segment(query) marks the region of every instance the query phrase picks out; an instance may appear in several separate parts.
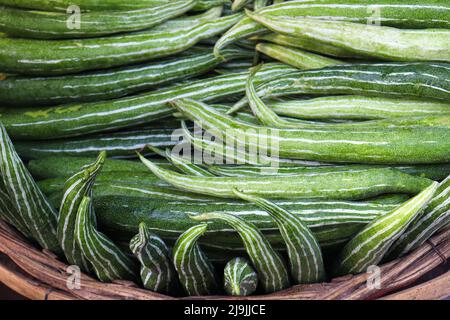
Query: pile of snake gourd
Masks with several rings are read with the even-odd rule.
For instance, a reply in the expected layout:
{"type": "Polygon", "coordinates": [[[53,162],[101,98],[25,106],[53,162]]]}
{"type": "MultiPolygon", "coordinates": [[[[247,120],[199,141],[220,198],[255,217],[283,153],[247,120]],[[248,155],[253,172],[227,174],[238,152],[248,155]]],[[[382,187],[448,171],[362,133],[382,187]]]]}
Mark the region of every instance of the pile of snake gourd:
{"type": "Polygon", "coordinates": [[[272,293],[294,285],[329,281],[336,276],[366,272],[368,268],[403,256],[449,225],[450,199],[450,1],[444,0],[327,0],[272,1],[226,0],[34,0],[0,0],[0,216],[38,246],[54,252],[63,260],[104,281],[130,280],[151,291],[176,296],[193,296],[219,294],[242,295],[272,293]],[[174,132],[194,151],[228,161],[224,163],[198,162],[170,151],[180,146],[174,132]],[[279,155],[275,162],[261,148],[257,158],[250,153],[256,141],[276,141],[279,155]],[[240,149],[200,134],[194,123],[213,136],[227,135],[240,149]]]}

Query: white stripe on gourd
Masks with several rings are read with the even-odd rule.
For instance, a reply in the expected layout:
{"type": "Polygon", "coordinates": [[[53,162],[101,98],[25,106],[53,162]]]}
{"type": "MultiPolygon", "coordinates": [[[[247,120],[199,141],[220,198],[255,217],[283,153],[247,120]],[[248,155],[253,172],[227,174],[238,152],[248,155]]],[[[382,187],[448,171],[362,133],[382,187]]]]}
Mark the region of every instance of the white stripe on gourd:
{"type": "Polygon", "coordinates": [[[433,196],[438,186],[438,182],[435,182],[413,198],[409,200],[396,209],[376,219],[370,223],[351,240],[346,245],[339,255],[336,265],[334,269],[336,275],[353,274],[364,272],[369,266],[378,264],[383,258],[392,245],[403,233],[414,219],[422,212],[433,196]]]}
{"type": "Polygon", "coordinates": [[[83,167],[80,172],[76,173],[66,181],[60,207],[58,220],[57,235],[60,244],[69,263],[80,266],[83,270],[88,271],[90,270],[89,264],[85,258],[75,239],[75,226],[77,214],[81,202],[84,197],[92,197],[93,188],[95,180],[102,168],[107,154],[103,151],[99,155],[95,162],[83,167]]]}
{"type": "Polygon", "coordinates": [[[255,204],[266,211],[274,219],[285,242],[289,258],[291,270],[291,275],[296,282],[300,284],[305,283],[313,283],[325,280],[325,273],[323,259],[321,249],[315,237],[307,226],[300,217],[269,201],[259,197],[255,197],[235,190],[235,194],[244,200],[248,201],[255,204]]]}
{"type": "Polygon", "coordinates": [[[129,258],[108,238],[103,234],[96,230],[95,223],[95,214],[93,210],[91,198],[85,196],[81,202],[78,209],[75,228],[75,239],[83,254],[91,265],[100,281],[105,282],[110,282],[116,280],[135,280],[137,273],[137,265],[129,258]]]}
{"type": "Polygon", "coordinates": [[[27,230],[34,240],[38,242],[40,246],[53,252],[59,254],[61,251],[56,236],[56,227],[57,213],[49,203],[36,184],[33,178],[17,154],[4,126],[0,124],[0,153],[1,158],[0,165],[1,173],[5,190],[8,195],[10,200],[18,214],[16,216],[17,220],[20,220],[20,225],[27,230]]]}
{"type": "Polygon", "coordinates": [[[224,288],[228,295],[237,296],[247,296],[253,294],[256,290],[258,283],[258,276],[251,265],[249,261],[244,258],[238,257],[229,261],[226,265],[224,269],[224,288]]]}
{"type": "Polygon", "coordinates": [[[210,295],[214,293],[218,290],[218,286],[215,274],[214,268],[206,256],[201,249],[197,242],[200,237],[207,231],[207,224],[201,224],[192,227],[185,231],[177,240],[173,248],[173,262],[179,277],[180,282],[186,293],[190,296],[210,295]]]}
{"type": "Polygon", "coordinates": [[[404,255],[420,246],[436,232],[447,225],[450,221],[450,175],[440,184],[434,196],[425,209],[423,214],[416,219],[392,246],[389,253],[389,258],[396,258],[404,255]]]}

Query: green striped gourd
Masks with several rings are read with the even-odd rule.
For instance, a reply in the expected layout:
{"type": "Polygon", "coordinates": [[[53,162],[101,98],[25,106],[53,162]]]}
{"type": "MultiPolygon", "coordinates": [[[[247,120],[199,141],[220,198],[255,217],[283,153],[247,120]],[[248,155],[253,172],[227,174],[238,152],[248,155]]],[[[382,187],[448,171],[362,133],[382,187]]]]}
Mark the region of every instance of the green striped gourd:
{"type": "Polygon", "coordinates": [[[139,225],[139,233],[130,240],[130,249],[139,261],[141,265],[140,273],[142,282],[145,288],[152,291],[167,294],[173,293],[177,286],[177,276],[171,260],[171,254],[170,250],[161,238],[150,232],[144,222],[139,225]]]}
{"type": "Polygon", "coordinates": [[[329,121],[330,120],[366,120],[387,119],[401,117],[413,117],[433,115],[446,115],[450,114],[450,104],[445,102],[399,98],[373,97],[349,95],[343,96],[329,96],[310,99],[301,99],[278,101],[272,100],[267,102],[268,106],[279,115],[309,120],[329,121]]]}
{"type": "MultiPolygon", "coordinates": [[[[197,99],[210,101],[230,96],[244,91],[248,72],[243,72],[196,80],[189,83],[177,84],[147,93],[135,96],[126,97],[112,101],[102,101],[42,108],[1,109],[0,114],[1,118],[11,137],[19,139],[37,140],[76,136],[134,126],[158,120],[167,117],[173,113],[173,109],[167,103],[178,98],[191,97],[197,99]]],[[[285,73],[293,73],[296,69],[280,64],[274,63],[265,65],[256,76],[256,85],[285,73]]]]}
{"type": "Polygon", "coordinates": [[[357,126],[353,130],[338,128],[327,128],[323,126],[315,128],[279,129],[256,126],[238,121],[212,109],[203,103],[199,103],[188,99],[183,99],[176,102],[177,109],[187,117],[200,124],[215,135],[221,137],[225,132],[231,141],[245,149],[258,148],[258,152],[268,152],[274,149],[278,152],[279,157],[312,161],[378,164],[422,164],[447,163],[450,158],[450,116],[434,116],[411,119],[393,119],[378,125],[365,126],[357,126]],[[255,141],[264,141],[267,143],[255,145],[255,141]]]}
{"type": "Polygon", "coordinates": [[[423,214],[418,217],[408,228],[393,245],[390,249],[389,257],[394,258],[405,255],[407,253],[419,247],[436,232],[445,227],[450,221],[450,175],[440,184],[434,196],[425,209],[423,214]]]}
{"type": "Polygon", "coordinates": [[[180,282],[186,293],[190,296],[210,295],[214,293],[218,290],[218,286],[214,268],[206,256],[201,249],[197,242],[200,237],[207,231],[207,224],[201,224],[192,227],[185,231],[178,239],[173,248],[173,262],[179,277],[180,282]]]}
{"type": "Polygon", "coordinates": [[[63,195],[59,209],[57,232],[57,237],[59,242],[68,262],[71,264],[80,266],[85,271],[90,270],[89,265],[75,239],[75,231],[77,215],[80,204],[84,197],[92,197],[94,182],[104,163],[106,156],[106,152],[101,152],[95,162],[84,167],[77,173],[72,176],[66,181],[63,192],[63,195]]]}
{"type": "Polygon", "coordinates": [[[394,61],[437,61],[450,62],[450,29],[428,29],[404,30],[390,27],[339,21],[335,21],[304,18],[293,19],[286,17],[273,17],[252,12],[246,10],[247,16],[275,32],[291,36],[305,36],[333,46],[340,47],[359,55],[394,61]]]}
{"type": "Polygon", "coordinates": [[[256,291],[258,283],[258,276],[248,260],[244,258],[238,257],[229,261],[226,265],[224,269],[224,288],[227,294],[233,296],[248,296],[252,294],[256,291]]]}
{"type": "Polygon", "coordinates": [[[122,252],[122,250],[103,234],[98,231],[95,226],[95,222],[96,218],[93,210],[91,198],[84,197],[79,206],[76,219],[75,234],[75,238],[83,254],[90,264],[100,281],[105,282],[110,282],[116,280],[135,280],[137,273],[137,266],[129,257],[122,252]]]}
{"type": "Polygon", "coordinates": [[[212,212],[199,215],[191,216],[191,218],[197,221],[201,221],[220,220],[230,225],[240,236],[244,244],[246,250],[254,266],[258,273],[260,284],[265,293],[270,293],[284,289],[289,286],[289,275],[284,262],[265,237],[254,225],[228,213],[212,212]]]}
{"type": "Polygon", "coordinates": [[[351,200],[366,199],[387,193],[398,193],[417,194],[432,182],[428,179],[406,174],[400,171],[388,168],[372,168],[368,169],[328,172],[317,172],[313,174],[301,174],[289,176],[257,176],[235,177],[207,177],[181,174],[171,170],[163,169],[140,155],[141,160],[156,176],[179,189],[200,194],[225,198],[237,198],[233,191],[236,187],[246,193],[276,199],[283,199],[320,198],[340,200],[351,200]],[[270,189],[266,186],[270,184],[270,189]]]}
{"type": "Polygon", "coordinates": [[[325,273],[323,259],[321,249],[315,237],[306,224],[302,221],[300,217],[269,201],[262,198],[251,196],[235,190],[235,193],[242,199],[253,203],[267,212],[275,221],[286,244],[287,251],[289,258],[291,273],[292,278],[299,284],[320,282],[325,280],[325,273]]]}
{"type": "Polygon", "coordinates": [[[57,214],[55,210],[50,204],[36,184],[33,178],[16,152],[4,126],[0,123],[0,153],[1,159],[0,164],[1,176],[3,181],[4,193],[8,195],[13,207],[18,212],[15,216],[21,222],[16,225],[24,231],[24,227],[28,232],[24,235],[31,235],[34,240],[38,242],[40,246],[53,252],[59,254],[61,250],[56,236],[57,214]]]}
{"type": "Polygon", "coordinates": [[[339,255],[334,271],[336,275],[354,274],[358,273],[365,272],[369,266],[378,264],[383,258],[394,242],[403,234],[410,224],[423,210],[432,198],[439,184],[435,182],[415,197],[406,202],[401,206],[387,214],[377,218],[370,223],[351,240],[345,246],[339,255]]]}

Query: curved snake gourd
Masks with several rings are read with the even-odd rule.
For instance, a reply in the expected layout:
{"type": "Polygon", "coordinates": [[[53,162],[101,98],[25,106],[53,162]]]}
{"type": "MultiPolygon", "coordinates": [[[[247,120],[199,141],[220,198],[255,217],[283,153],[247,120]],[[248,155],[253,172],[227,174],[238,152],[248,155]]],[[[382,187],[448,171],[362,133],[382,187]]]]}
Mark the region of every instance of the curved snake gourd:
{"type": "Polygon", "coordinates": [[[94,182],[97,176],[102,169],[106,156],[106,152],[101,152],[95,162],[83,167],[80,171],[69,178],[65,183],[63,190],[63,195],[59,209],[57,233],[58,240],[68,262],[71,264],[80,266],[83,270],[88,271],[90,270],[89,264],[77,243],[75,237],[75,232],[77,215],[80,204],[84,197],[88,197],[92,198],[94,182]]]}
{"type": "Polygon", "coordinates": [[[201,221],[220,220],[228,224],[238,232],[245,246],[247,253],[256,269],[260,280],[260,284],[265,293],[269,293],[281,290],[289,286],[289,275],[283,260],[270,244],[266,238],[254,225],[228,213],[211,212],[199,215],[192,215],[191,218],[197,221],[201,221]]]}
{"type": "Polygon", "coordinates": [[[201,224],[192,227],[185,231],[177,240],[173,248],[173,262],[178,273],[180,282],[186,293],[190,296],[210,295],[214,293],[218,290],[218,285],[213,265],[209,261],[207,257],[200,248],[197,241],[205,232],[207,229],[207,224],[201,224]]]}

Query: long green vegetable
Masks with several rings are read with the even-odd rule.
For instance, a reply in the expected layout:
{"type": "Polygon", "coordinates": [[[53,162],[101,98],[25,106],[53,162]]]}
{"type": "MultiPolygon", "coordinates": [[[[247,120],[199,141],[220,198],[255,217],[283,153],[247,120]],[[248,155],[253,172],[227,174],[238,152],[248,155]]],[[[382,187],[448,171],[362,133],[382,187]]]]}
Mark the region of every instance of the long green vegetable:
{"type": "Polygon", "coordinates": [[[8,194],[6,188],[3,183],[3,179],[0,179],[0,219],[1,219],[7,222],[18,229],[26,238],[32,239],[33,237],[26,224],[24,220],[20,216],[18,211],[15,207],[8,194]]]}
{"type": "MultiPolygon", "coordinates": [[[[437,181],[441,181],[450,175],[450,164],[423,165],[405,166],[361,165],[328,165],[321,167],[295,166],[283,167],[275,169],[273,167],[265,166],[237,165],[239,166],[223,166],[213,165],[208,167],[209,171],[218,176],[236,177],[255,176],[263,176],[278,175],[280,176],[306,174],[313,174],[319,172],[323,173],[327,172],[368,169],[376,167],[389,167],[411,175],[415,175],[437,181]]],[[[33,173],[32,167],[30,170],[33,173]]]]}
{"type": "MultiPolygon", "coordinates": [[[[78,172],[81,168],[86,166],[95,161],[95,157],[62,157],[57,156],[53,157],[47,157],[29,161],[27,166],[32,176],[37,179],[62,178],[69,177],[78,172]]],[[[102,173],[107,173],[119,171],[123,172],[125,171],[138,173],[139,172],[145,173],[149,170],[139,161],[123,160],[107,158],[102,169],[102,173]]],[[[154,159],[158,164],[164,167],[172,167],[166,160],[154,159]]]]}
{"type": "Polygon", "coordinates": [[[105,282],[109,282],[115,280],[135,280],[137,272],[136,271],[137,267],[134,262],[123,253],[120,248],[116,246],[113,242],[104,235],[96,230],[95,223],[95,214],[93,211],[91,198],[84,197],[79,206],[76,219],[75,238],[83,254],[91,265],[100,281],[105,282]]]}
{"type": "MultiPolygon", "coordinates": [[[[265,104],[261,98],[257,94],[253,84],[254,72],[258,69],[254,69],[250,74],[246,86],[246,96],[252,111],[258,120],[264,125],[273,128],[313,129],[336,130],[349,130],[351,131],[360,130],[364,131],[370,128],[381,130],[388,128],[410,126],[414,127],[422,125],[434,125],[433,120],[430,121],[431,117],[414,117],[411,119],[398,118],[390,119],[376,120],[352,123],[320,123],[289,118],[285,119],[279,116],[265,104]]],[[[442,118],[440,117],[435,117],[438,124],[442,118]]]]}
{"type": "Polygon", "coordinates": [[[86,136],[61,140],[21,141],[16,142],[17,152],[23,157],[29,159],[34,159],[46,157],[63,156],[94,156],[101,151],[107,151],[110,156],[123,157],[135,157],[135,150],[142,150],[149,144],[161,147],[173,147],[177,142],[172,140],[172,135],[175,129],[142,129],[138,130],[130,130],[86,136]]]}
{"type": "MultiPolygon", "coordinates": [[[[173,240],[189,228],[196,224],[188,218],[188,214],[200,214],[212,211],[230,213],[254,224],[267,236],[272,245],[281,248],[285,247],[283,240],[274,221],[266,212],[251,204],[243,202],[217,201],[202,202],[187,199],[157,200],[151,195],[145,198],[123,193],[122,195],[98,197],[94,200],[94,204],[99,223],[102,229],[108,230],[112,234],[128,238],[134,236],[138,232],[137,227],[141,222],[145,222],[152,231],[164,239],[173,240]]],[[[302,200],[286,200],[274,202],[278,205],[295,214],[300,216],[323,246],[328,246],[345,241],[374,219],[400,206],[397,200],[392,203],[334,201],[302,200]]],[[[216,223],[210,224],[202,245],[224,249],[234,250],[240,248],[241,244],[235,233],[223,224],[216,223]]],[[[100,189],[96,189],[95,194],[99,193],[100,189]]]]}
{"type": "Polygon", "coordinates": [[[4,196],[8,195],[10,201],[13,205],[14,215],[18,221],[17,226],[23,230],[26,228],[27,233],[24,235],[31,235],[34,240],[38,242],[41,247],[49,250],[57,254],[62,253],[56,236],[57,214],[55,210],[49,203],[36,184],[33,178],[16,152],[4,126],[0,122],[0,155],[1,157],[0,166],[2,182],[2,189],[4,186],[4,196]]]}
{"type": "Polygon", "coordinates": [[[142,282],[145,288],[157,292],[167,294],[173,293],[178,284],[176,272],[172,263],[170,250],[162,239],[150,232],[144,222],[139,225],[139,233],[130,240],[130,249],[137,258],[141,264],[141,269],[140,273],[142,282]]]}
{"type": "Polygon", "coordinates": [[[450,220],[450,176],[440,184],[434,196],[425,209],[423,214],[417,218],[399,238],[390,249],[389,257],[394,258],[404,255],[420,246],[436,232],[447,225],[450,220]]]}
{"type": "MultiPolygon", "coordinates": [[[[133,1],[111,0],[77,0],[76,4],[84,11],[131,10],[147,8],[170,2],[170,0],[141,0],[133,1]]],[[[61,11],[66,12],[69,7],[74,4],[72,0],[36,0],[32,1],[22,0],[1,0],[0,4],[14,7],[34,9],[38,10],[61,11]]],[[[194,8],[196,10],[204,10],[226,3],[226,0],[198,0],[194,8]]]]}
{"type": "Polygon", "coordinates": [[[393,211],[374,220],[355,236],[344,248],[340,254],[334,270],[335,274],[342,275],[351,273],[353,274],[363,272],[370,266],[379,263],[392,245],[402,234],[414,219],[421,213],[433,196],[439,184],[435,182],[418,195],[393,211]]]}
{"type": "MultiPolygon", "coordinates": [[[[326,20],[331,19],[337,21],[346,21],[364,24],[371,23],[378,23],[384,26],[388,26],[404,28],[448,28],[450,25],[450,6],[447,0],[429,0],[425,1],[415,0],[347,0],[343,1],[331,0],[301,0],[299,1],[289,1],[261,9],[257,13],[273,16],[285,16],[293,18],[299,18],[303,17],[326,20]]],[[[226,46],[240,39],[263,33],[268,30],[261,25],[253,21],[249,18],[243,18],[240,22],[224,34],[215,46],[215,51],[218,55],[220,50],[226,46]]]]}
{"type": "Polygon", "coordinates": [[[296,283],[313,283],[325,280],[325,272],[321,249],[316,239],[309,228],[306,225],[298,216],[273,203],[262,198],[251,196],[235,190],[236,195],[245,200],[254,203],[259,207],[266,211],[275,221],[286,244],[287,252],[289,257],[291,274],[296,283]]]}
{"type": "MultiPolygon", "coordinates": [[[[151,7],[163,3],[167,3],[169,0],[139,0],[128,3],[118,0],[77,0],[77,5],[84,10],[88,11],[91,10],[126,10],[151,7]]],[[[65,12],[69,6],[73,5],[73,1],[69,0],[36,0],[32,1],[22,0],[1,0],[0,4],[14,7],[34,9],[38,10],[61,11],[65,12]]]]}
{"type": "Polygon", "coordinates": [[[245,246],[247,252],[258,273],[260,284],[264,291],[268,293],[281,290],[289,286],[289,276],[284,262],[261,232],[252,224],[245,221],[233,215],[224,213],[214,212],[200,215],[191,216],[191,218],[197,221],[208,221],[217,219],[223,221],[231,226],[240,236],[245,246]]]}
{"type": "Polygon", "coordinates": [[[249,56],[249,52],[237,49],[223,50],[223,58],[217,58],[211,53],[209,48],[201,48],[188,55],[135,66],[97,71],[73,75],[46,77],[6,76],[0,83],[0,98],[3,102],[3,106],[10,106],[33,107],[41,105],[49,105],[73,102],[85,102],[116,98],[155,87],[202,74],[218,66],[224,59],[229,60],[249,56]]]}
{"type": "Polygon", "coordinates": [[[365,199],[386,193],[401,193],[416,194],[432,182],[427,179],[408,175],[396,170],[381,168],[328,172],[323,173],[317,172],[310,174],[302,174],[290,176],[280,176],[226,177],[205,177],[181,174],[161,168],[140,155],[141,160],[156,176],[180,189],[196,193],[227,198],[236,198],[233,189],[237,188],[249,194],[278,199],[321,198],[329,199],[352,200],[365,199]]]}
{"type": "Polygon", "coordinates": [[[299,18],[291,19],[284,17],[272,17],[260,14],[256,14],[246,11],[248,16],[275,32],[291,36],[299,35],[308,37],[330,45],[339,47],[359,55],[367,56],[397,61],[439,61],[450,62],[450,30],[444,29],[403,30],[389,27],[384,27],[346,22],[299,18]]]}
{"type": "Polygon", "coordinates": [[[226,133],[228,138],[244,148],[248,149],[252,148],[262,152],[274,150],[278,153],[279,157],[286,158],[328,162],[341,162],[379,164],[422,164],[445,163],[450,160],[450,137],[449,122],[450,118],[446,116],[425,118],[421,120],[424,125],[414,125],[415,119],[399,120],[400,125],[380,126],[371,126],[366,129],[362,127],[357,130],[347,130],[319,128],[309,129],[273,129],[249,125],[235,120],[211,109],[207,105],[186,99],[176,103],[177,108],[190,119],[199,123],[205,128],[220,136],[226,133]],[[256,141],[265,141],[265,144],[260,143],[255,146],[256,141]],[[402,121],[409,125],[401,125],[402,121]]]}
{"type": "Polygon", "coordinates": [[[329,120],[333,119],[350,120],[366,120],[385,119],[403,117],[407,118],[412,117],[434,115],[450,115],[450,104],[445,102],[394,98],[356,96],[350,95],[348,96],[334,96],[300,100],[274,101],[268,101],[267,103],[270,108],[278,114],[308,120],[329,120]]]}
{"type": "Polygon", "coordinates": [[[36,11],[32,11],[2,7],[0,10],[0,31],[15,37],[19,37],[41,39],[53,39],[74,38],[95,37],[119,33],[136,31],[150,28],[169,19],[176,17],[192,9],[197,0],[181,0],[137,10],[120,12],[116,11],[108,12],[90,12],[80,15],[79,28],[71,25],[70,15],[63,13],[36,11]]]}
{"type": "Polygon", "coordinates": [[[246,296],[250,295],[255,292],[258,284],[258,276],[251,265],[247,259],[238,257],[233,259],[227,263],[224,269],[224,287],[227,294],[234,296],[246,296]]]}
{"type": "Polygon", "coordinates": [[[214,268],[206,256],[202,251],[197,243],[198,238],[204,234],[207,228],[207,224],[200,224],[187,230],[179,237],[173,249],[173,258],[174,264],[179,276],[180,282],[187,294],[191,296],[209,295],[216,292],[218,290],[218,286],[214,268]]]}
{"type": "MultiPolygon", "coordinates": [[[[173,110],[167,103],[175,99],[189,97],[207,101],[211,101],[245,91],[246,72],[197,80],[191,83],[184,83],[175,85],[145,94],[120,99],[112,101],[103,101],[38,109],[34,108],[18,109],[3,109],[0,113],[2,121],[12,137],[26,139],[45,139],[76,136],[122,128],[150,122],[169,116],[173,110]]],[[[258,84],[283,74],[295,71],[295,69],[281,64],[268,64],[263,67],[255,78],[258,84]]]]}
{"type": "MultiPolygon", "coordinates": [[[[440,63],[364,63],[333,66],[317,70],[301,71],[283,76],[260,86],[257,91],[259,96],[269,97],[274,96],[283,96],[295,94],[312,94],[316,95],[345,94],[357,95],[411,98],[436,99],[450,101],[450,85],[446,80],[450,75],[450,64],[440,63]]],[[[248,101],[245,99],[236,104],[228,113],[232,113],[240,109],[248,101]]]]}
{"type": "MultiPolygon", "coordinates": [[[[342,48],[333,46],[305,37],[292,37],[280,34],[274,33],[269,33],[256,36],[251,38],[252,40],[261,41],[265,41],[286,47],[286,46],[290,47],[299,48],[311,52],[313,52],[329,56],[344,58],[359,58],[356,54],[342,48]]],[[[224,49],[222,49],[221,52],[222,53],[224,49]]]]}
{"type": "Polygon", "coordinates": [[[64,189],[58,217],[57,236],[59,242],[67,260],[70,264],[80,266],[86,271],[90,270],[89,264],[82,252],[75,239],[75,233],[77,214],[81,203],[84,197],[92,197],[92,193],[94,182],[98,174],[101,170],[107,153],[101,152],[95,162],[85,167],[66,181],[64,189]]]}
{"type": "Polygon", "coordinates": [[[156,33],[151,30],[131,34],[99,38],[75,40],[57,40],[49,42],[44,40],[14,39],[0,36],[0,68],[5,72],[14,73],[44,75],[54,75],[80,72],[90,70],[111,68],[168,56],[188,49],[203,39],[211,37],[224,31],[234,24],[242,15],[236,15],[223,17],[184,29],[175,33],[156,33]]]}

